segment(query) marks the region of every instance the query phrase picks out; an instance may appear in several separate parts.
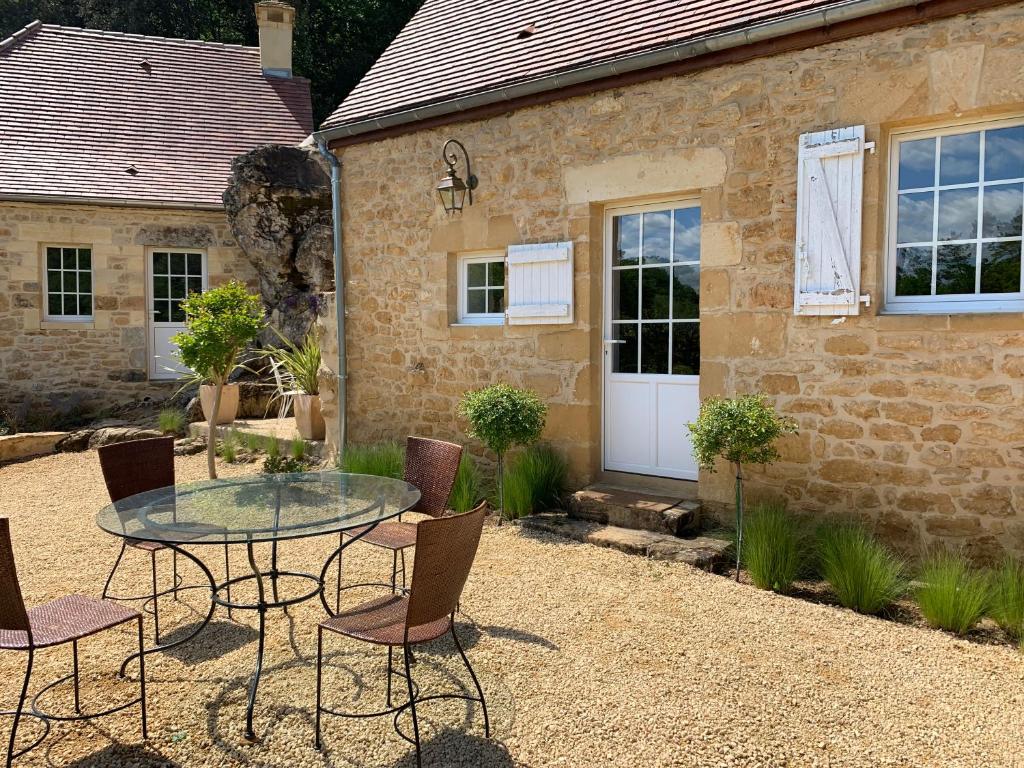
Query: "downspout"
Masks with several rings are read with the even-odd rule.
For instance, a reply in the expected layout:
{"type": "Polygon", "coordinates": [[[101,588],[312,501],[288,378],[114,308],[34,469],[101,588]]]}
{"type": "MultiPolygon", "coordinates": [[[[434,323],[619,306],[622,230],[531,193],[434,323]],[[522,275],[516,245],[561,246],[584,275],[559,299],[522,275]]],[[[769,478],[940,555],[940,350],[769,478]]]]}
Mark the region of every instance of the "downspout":
{"type": "Polygon", "coordinates": [[[335,294],[335,313],[337,341],[337,372],[338,456],[343,455],[346,442],[347,419],[346,414],[346,354],[344,285],[342,243],[341,176],[341,162],[328,148],[324,139],[318,136],[316,142],[319,151],[330,165],[332,208],[335,294]]]}

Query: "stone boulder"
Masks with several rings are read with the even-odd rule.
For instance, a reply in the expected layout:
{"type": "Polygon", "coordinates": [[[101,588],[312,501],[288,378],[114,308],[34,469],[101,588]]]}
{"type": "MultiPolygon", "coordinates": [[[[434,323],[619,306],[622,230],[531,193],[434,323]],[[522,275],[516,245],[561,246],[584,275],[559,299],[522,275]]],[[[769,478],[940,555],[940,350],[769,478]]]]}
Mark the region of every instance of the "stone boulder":
{"type": "Polygon", "coordinates": [[[103,427],[94,431],[88,441],[88,448],[93,449],[112,444],[144,439],[162,437],[163,433],[158,430],[142,428],[135,426],[116,426],[114,427],[103,427]]]}

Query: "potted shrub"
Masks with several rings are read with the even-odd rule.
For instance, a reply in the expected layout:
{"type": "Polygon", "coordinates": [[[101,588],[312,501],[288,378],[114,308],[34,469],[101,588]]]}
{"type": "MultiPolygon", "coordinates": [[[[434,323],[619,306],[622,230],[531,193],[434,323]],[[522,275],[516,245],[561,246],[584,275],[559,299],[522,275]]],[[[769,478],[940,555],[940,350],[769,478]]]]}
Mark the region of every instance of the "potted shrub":
{"type": "Polygon", "coordinates": [[[250,294],[241,283],[233,281],[207,292],[192,294],[181,304],[186,316],[186,331],[174,336],[171,340],[178,348],[178,358],[205,382],[200,388],[200,398],[209,428],[208,449],[208,466],[210,478],[216,479],[215,457],[217,424],[233,422],[238,402],[237,385],[226,387],[228,378],[239,363],[239,355],[246,346],[256,339],[265,326],[264,313],[259,296],[250,294]],[[229,392],[226,407],[222,409],[225,391],[229,392]]]}
{"type": "Polygon", "coordinates": [[[737,539],[736,548],[736,578],[738,582],[743,538],[743,464],[769,464],[780,458],[774,442],[782,435],[797,432],[796,423],[792,419],[778,415],[765,396],[760,394],[752,394],[730,399],[710,397],[702,401],[696,422],[688,423],[696,461],[704,469],[714,473],[716,460],[720,457],[729,462],[735,470],[735,491],[737,539]]]}
{"type": "MultiPolygon", "coordinates": [[[[321,351],[315,332],[311,329],[300,345],[296,345],[274,329],[285,346],[268,350],[267,354],[279,367],[284,374],[282,381],[285,388],[292,390],[288,393],[293,399],[294,415],[298,431],[304,440],[324,440],[326,428],[321,412],[318,376],[321,360],[321,351]]],[[[279,392],[278,397],[283,396],[284,392],[279,392]]]]}

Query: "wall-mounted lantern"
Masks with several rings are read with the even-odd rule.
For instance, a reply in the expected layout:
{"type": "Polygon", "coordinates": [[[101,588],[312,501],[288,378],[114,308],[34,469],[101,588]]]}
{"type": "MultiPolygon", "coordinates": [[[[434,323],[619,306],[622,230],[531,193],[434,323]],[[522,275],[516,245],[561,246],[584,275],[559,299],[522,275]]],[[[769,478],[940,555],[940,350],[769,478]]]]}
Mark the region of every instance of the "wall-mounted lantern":
{"type": "Polygon", "coordinates": [[[468,192],[469,205],[473,203],[472,192],[478,185],[478,178],[472,174],[468,153],[463,145],[457,139],[449,139],[443,146],[442,154],[444,161],[447,165],[447,175],[436,187],[445,210],[449,214],[461,211],[468,192]],[[467,177],[465,182],[460,178],[455,169],[458,162],[458,155],[449,149],[453,144],[461,150],[465,160],[467,177]]]}

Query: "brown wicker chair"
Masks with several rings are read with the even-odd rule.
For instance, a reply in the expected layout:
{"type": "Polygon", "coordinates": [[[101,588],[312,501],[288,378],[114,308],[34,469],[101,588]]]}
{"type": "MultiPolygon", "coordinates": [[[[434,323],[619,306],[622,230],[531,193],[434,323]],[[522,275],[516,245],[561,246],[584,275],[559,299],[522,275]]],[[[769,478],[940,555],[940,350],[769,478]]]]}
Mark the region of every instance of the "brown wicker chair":
{"type": "MultiPolygon", "coordinates": [[[[125,498],[148,491],[175,485],[174,454],[174,437],[163,437],[125,442],[101,447],[98,451],[101,469],[110,499],[115,504],[125,498]]],[[[158,552],[168,548],[163,544],[126,538],[110,572],[102,592],[102,598],[117,601],[152,600],[155,644],[160,645],[159,608],[159,597],[169,594],[177,595],[180,584],[177,571],[177,552],[172,555],[172,588],[158,592],[156,556],[158,552]],[[109,596],[112,580],[128,547],[150,554],[151,564],[152,594],[140,596],[109,596]]],[[[225,561],[226,579],[230,579],[228,548],[225,544],[225,561]]]]}
{"type": "Polygon", "coordinates": [[[455,612],[479,545],[487,503],[483,503],[472,511],[459,515],[420,522],[416,529],[416,547],[411,586],[407,593],[389,595],[363,603],[323,621],[318,628],[315,741],[318,750],[321,745],[321,713],[361,718],[394,714],[394,729],[403,738],[415,745],[417,766],[421,766],[421,749],[416,706],[424,702],[439,699],[462,699],[481,703],[486,737],[490,737],[489,720],[482,687],[455,633],[455,612]],[[388,648],[387,710],[367,714],[338,712],[322,705],[323,630],[388,648]],[[434,640],[449,632],[470,675],[478,695],[442,694],[419,696],[411,674],[412,646],[434,640]],[[391,678],[396,674],[406,679],[409,700],[399,706],[392,706],[391,678]],[[407,709],[412,711],[413,737],[406,736],[398,727],[398,718],[407,709]],[[393,652],[396,647],[402,647],[405,673],[396,672],[393,667],[393,652]]]}
{"type": "MultiPolygon", "coordinates": [[[[463,447],[453,443],[413,436],[408,436],[406,444],[404,479],[419,489],[421,493],[420,500],[410,511],[426,514],[436,518],[443,516],[457,476],[463,447]]],[[[397,592],[397,576],[401,560],[402,588],[406,586],[405,550],[416,545],[417,524],[404,521],[382,522],[364,534],[365,529],[355,529],[344,534],[355,538],[363,534],[359,541],[390,550],[393,556],[391,584],[392,592],[397,592]]],[[[337,612],[340,608],[341,578],[341,561],[339,557],[337,612]]]]}
{"type": "Polygon", "coordinates": [[[7,749],[6,766],[10,768],[13,760],[39,745],[48,733],[50,721],[77,721],[106,716],[140,703],[143,738],[147,738],[146,701],[142,614],[112,602],[79,595],[65,596],[40,606],[26,609],[17,576],[8,518],[0,518],[0,649],[27,652],[28,661],[16,709],[0,713],[14,718],[7,749]],[[131,621],[136,621],[138,627],[140,697],[100,712],[82,714],[80,704],[78,640],[131,621]],[[45,686],[33,697],[30,712],[24,712],[36,650],[71,643],[73,652],[73,673],[45,686]],[[75,716],[58,716],[41,712],[36,705],[39,697],[69,679],[73,679],[75,716]],[[42,720],[45,731],[29,745],[15,752],[18,726],[24,714],[42,720]]]}

